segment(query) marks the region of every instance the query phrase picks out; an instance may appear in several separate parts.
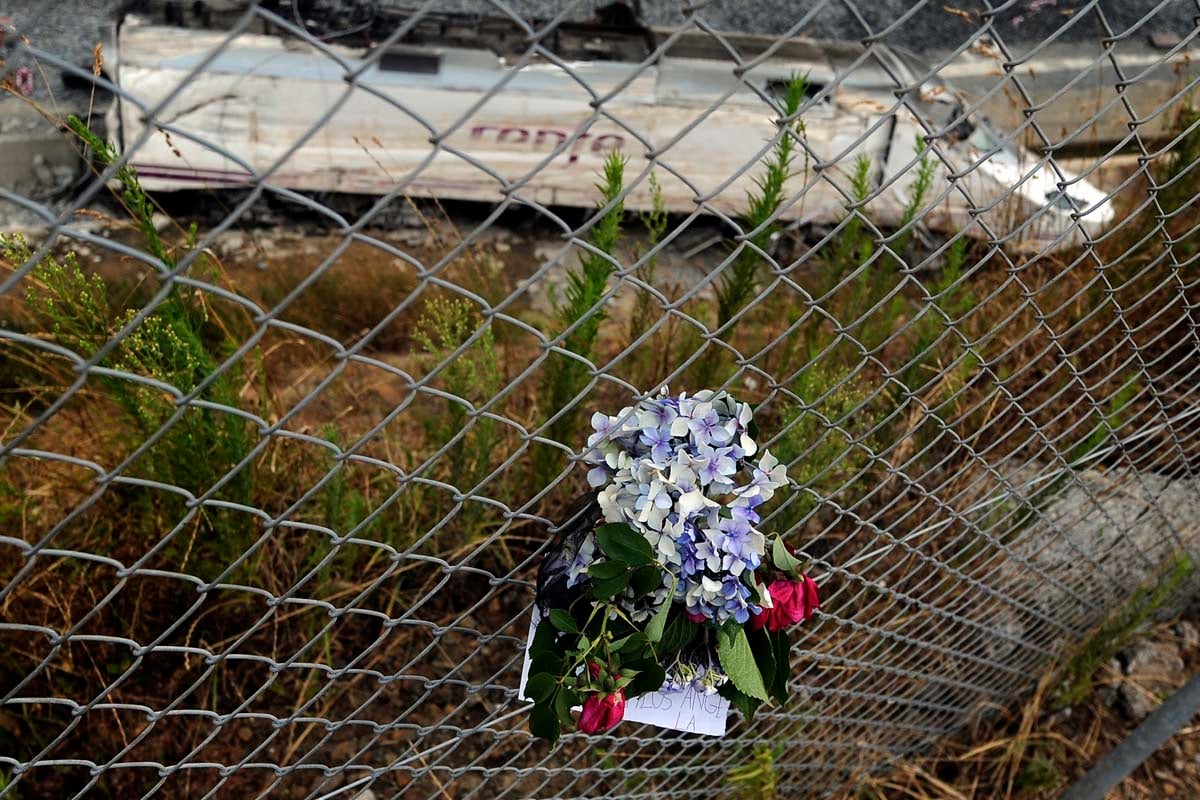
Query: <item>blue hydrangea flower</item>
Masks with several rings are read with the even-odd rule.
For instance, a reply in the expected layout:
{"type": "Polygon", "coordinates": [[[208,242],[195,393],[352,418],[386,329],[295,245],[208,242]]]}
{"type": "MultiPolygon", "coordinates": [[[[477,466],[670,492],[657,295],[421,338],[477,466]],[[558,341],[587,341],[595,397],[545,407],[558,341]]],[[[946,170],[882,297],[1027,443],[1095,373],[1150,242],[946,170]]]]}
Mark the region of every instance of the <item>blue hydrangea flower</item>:
{"type": "Polygon", "coordinates": [[[671,436],[668,428],[660,427],[642,428],[639,438],[640,443],[649,448],[649,456],[654,463],[666,466],[672,454],[671,436]]]}
{"type": "MultiPolygon", "coordinates": [[[[665,602],[673,585],[677,601],[685,603],[690,612],[721,623],[730,617],[744,621],[755,608],[749,601],[752,591],[746,584],[765,556],[765,537],[755,528],[761,520],[757,511],[787,479],[784,467],[764,450],[756,464],[749,459],[759,451],[749,431],[752,418],[751,407],[727,394],[708,391],[672,396],[665,393],[614,414],[595,413],[583,460],[589,465],[588,482],[598,489],[597,498],[606,522],[625,522],[644,534],[664,571],[663,585],[654,602],[665,602]]],[[[629,610],[644,619],[647,607],[629,610]]]]}
{"type": "Polygon", "coordinates": [[[728,421],[722,421],[717,412],[709,407],[707,411],[703,411],[704,405],[686,422],[693,441],[697,445],[715,445],[719,446],[728,444],[732,439],[734,431],[728,421]]]}
{"type": "Polygon", "coordinates": [[[697,462],[699,466],[697,474],[701,484],[707,486],[715,484],[713,488],[727,491],[735,488],[731,478],[738,470],[736,461],[731,454],[732,447],[716,448],[707,445],[699,445],[698,450],[698,457],[697,462]]]}

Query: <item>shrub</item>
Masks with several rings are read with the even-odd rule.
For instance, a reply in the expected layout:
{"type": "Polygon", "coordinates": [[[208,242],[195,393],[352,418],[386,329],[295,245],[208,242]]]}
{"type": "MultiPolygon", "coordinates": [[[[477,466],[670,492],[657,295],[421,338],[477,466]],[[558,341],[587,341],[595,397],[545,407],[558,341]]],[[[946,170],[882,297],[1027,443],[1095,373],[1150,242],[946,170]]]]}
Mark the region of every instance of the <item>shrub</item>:
{"type": "Polygon", "coordinates": [[[779,490],[780,500],[773,522],[778,530],[786,532],[802,522],[815,510],[821,497],[866,489],[870,485],[859,474],[870,462],[870,431],[879,418],[869,407],[870,393],[845,372],[825,370],[813,364],[802,371],[794,383],[794,391],[804,405],[789,405],[780,416],[778,439],[770,445],[771,452],[788,467],[788,475],[798,486],[779,490]]]}
{"type": "MultiPolygon", "coordinates": [[[[757,292],[760,266],[778,230],[775,219],[786,198],[784,189],[786,182],[793,174],[792,166],[796,155],[796,137],[804,135],[804,125],[801,117],[797,116],[806,93],[808,83],[807,76],[793,75],[786,85],[781,102],[782,116],[777,123],[780,129],[778,140],[763,160],[763,171],[752,179],[756,188],[747,192],[747,210],[742,218],[741,227],[749,233],[716,285],[717,330],[722,341],[731,341],[742,318],[739,314],[757,292]]],[[[710,386],[725,360],[725,349],[719,348],[710,351],[700,364],[696,381],[699,385],[710,386]]]]}
{"type": "Polygon", "coordinates": [[[730,769],[726,775],[726,782],[737,791],[737,796],[746,800],[772,800],[777,796],[778,786],[778,773],[775,765],[776,761],[782,754],[783,748],[761,743],[754,746],[751,758],[745,763],[730,769]]]}
{"type": "MultiPolygon", "coordinates": [[[[956,338],[947,340],[948,320],[954,322],[976,306],[976,298],[963,276],[963,267],[966,261],[967,239],[961,232],[953,238],[946,251],[945,262],[939,277],[928,289],[930,300],[911,327],[912,345],[909,352],[913,354],[904,371],[903,380],[910,391],[916,391],[929,380],[930,367],[942,368],[938,358],[960,345],[956,338]]],[[[961,362],[968,370],[974,365],[965,359],[961,362]]]]}
{"type": "MultiPolygon", "coordinates": [[[[661,187],[654,173],[650,173],[649,180],[652,210],[640,214],[639,218],[646,232],[646,250],[651,252],[661,240],[666,231],[669,222],[661,187]]],[[[628,340],[631,345],[648,329],[655,302],[654,294],[647,289],[638,289],[633,311],[628,320],[628,340]]],[[[640,269],[638,277],[648,287],[653,287],[657,267],[658,253],[652,253],[640,269]]]]}
{"type": "MultiPolygon", "coordinates": [[[[622,235],[624,204],[618,199],[623,189],[625,159],[618,151],[611,151],[606,157],[597,189],[601,196],[596,208],[601,209],[612,204],[590,231],[589,242],[598,252],[585,249],[578,267],[567,271],[563,302],[553,302],[557,334],[567,333],[561,345],[579,358],[552,354],[545,362],[541,391],[543,415],[551,420],[546,435],[554,441],[574,446],[580,413],[575,406],[577,396],[584,390],[590,378],[588,363],[593,357],[601,326],[607,314],[600,304],[607,290],[608,279],[614,271],[613,260],[622,235]]],[[[538,480],[548,482],[557,470],[560,462],[556,449],[547,447],[536,450],[538,480]]]]}
{"type": "MultiPolygon", "coordinates": [[[[426,303],[423,315],[418,323],[414,338],[437,365],[445,365],[440,372],[446,391],[478,408],[502,392],[503,380],[490,323],[484,323],[481,330],[479,317],[467,300],[436,298],[426,303]]],[[[484,479],[491,470],[493,452],[499,441],[497,423],[492,417],[470,413],[463,402],[447,399],[443,402],[444,414],[427,414],[422,421],[428,441],[436,447],[449,446],[445,459],[445,473],[464,490],[472,489],[484,479]]]]}
{"type": "Polygon", "coordinates": [[[849,273],[868,260],[874,252],[874,242],[864,231],[864,205],[870,196],[872,162],[867,154],[861,154],[856,159],[851,181],[851,192],[856,209],[849,214],[835,243],[831,262],[826,270],[828,278],[820,289],[821,296],[828,293],[849,273]]]}
{"type": "MultiPolygon", "coordinates": [[[[124,423],[118,435],[136,447],[166,427],[165,433],[129,468],[129,474],[186,490],[193,495],[204,494],[219,485],[221,498],[242,504],[248,499],[253,481],[253,463],[241,464],[251,451],[252,437],[246,420],[228,411],[190,405],[180,412],[173,397],[156,387],[132,379],[105,374],[96,378],[105,396],[115,404],[124,423]]],[[[209,308],[201,290],[173,285],[164,298],[101,359],[100,366],[167,384],[187,396],[209,381],[198,398],[232,409],[240,407],[235,374],[230,369],[213,378],[219,359],[235,349],[220,326],[211,325],[209,308]]],[[[59,344],[90,359],[139,314],[137,309],[115,310],[109,305],[109,288],[101,275],[84,275],[74,254],[69,253],[61,259],[48,255],[31,270],[26,302],[59,344]]],[[[212,556],[214,570],[241,555],[249,540],[249,517],[201,508],[197,522],[217,535],[191,538],[212,556]]],[[[176,266],[175,250],[163,241],[152,218],[154,207],[132,168],[125,165],[117,173],[123,200],[148,250],[169,270],[176,266]]],[[[168,491],[137,492],[142,509],[140,528],[147,533],[169,530],[186,514],[182,498],[168,491]]],[[[114,163],[116,150],[71,116],[68,127],[92,149],[101,164],[114,163]]],[[[21,236],[0,237],[0,255],[17,266],[32,259],[33,251],[21,236]]],[[[184,244],[194,248],[194,228],[184,244]]],[[[184,557],[195,557],[189,544],[184,557]]],[[[200,258],[194,269],[205,268],[200,258]]]]}

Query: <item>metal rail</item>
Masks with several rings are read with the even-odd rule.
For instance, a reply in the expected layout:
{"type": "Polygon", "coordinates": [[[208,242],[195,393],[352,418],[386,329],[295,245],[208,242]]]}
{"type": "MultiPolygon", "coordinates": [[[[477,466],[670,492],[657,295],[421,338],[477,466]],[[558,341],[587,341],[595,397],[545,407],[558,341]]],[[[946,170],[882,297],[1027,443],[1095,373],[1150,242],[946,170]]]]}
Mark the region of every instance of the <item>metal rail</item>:
{"type": "Polygon", "coordinates": [[[1200,711],[1200,675],[1195,675],[1183,686],[1171,695],[1115,748],[1104,757],[1062,795],[1062,800],[1090,800],[1103,797],[1147,759],[1200,711]]]}

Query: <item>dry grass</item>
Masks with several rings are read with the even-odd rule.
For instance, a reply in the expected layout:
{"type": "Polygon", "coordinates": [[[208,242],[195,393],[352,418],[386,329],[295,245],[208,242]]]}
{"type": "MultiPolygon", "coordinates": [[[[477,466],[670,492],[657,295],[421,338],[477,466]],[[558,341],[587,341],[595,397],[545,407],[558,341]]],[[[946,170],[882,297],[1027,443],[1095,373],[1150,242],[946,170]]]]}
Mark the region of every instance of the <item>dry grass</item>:
{"type": "MultiPolygon", "coordinates": [[[[1001,800],[1047,800],[1058,796],[1125,738],[1137,725],[1110,696],[1121,675],[1105,664],[1096,676],[1095,689],[1084,700],[1066,709],[1057,709],[1051,700],[1062,675],[1058,669],[1045,674],[1034,693],[1022,703],[987,714],[958,735],[938,743],[930,753],[906,761],[882,775],[862,777],[857,790],[838,796],[843,800],[967,800],[974,797],[1001,800]]],[[[1158,800],[1165,797],[1190,798],[1200,796],[1200,715],[1183,728],[1107,796],[1108,800],[1158,800]]],[[[1186,670],[1161,680],[1175,690],[1200,667],[1200,643],[1181,640],[1173,622],[1163,622],[1142,633],[1144,639],[1179,646],[1186,670]]],[[[1165,693],[1164,685],[1156,685],[1152,691],[1165,693]]]]}

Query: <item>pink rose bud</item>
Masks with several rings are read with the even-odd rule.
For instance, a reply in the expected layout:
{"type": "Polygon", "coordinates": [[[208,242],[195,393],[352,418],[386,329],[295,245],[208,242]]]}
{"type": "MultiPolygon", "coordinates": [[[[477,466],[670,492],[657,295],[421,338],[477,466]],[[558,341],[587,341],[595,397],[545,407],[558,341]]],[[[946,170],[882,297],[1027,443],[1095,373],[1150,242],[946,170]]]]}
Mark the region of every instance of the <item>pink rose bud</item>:
{"type": "Polygon", "coordinates": [[[685,612],[687,619],[691,622],[697,624],[701,624],[707,621],[707,619],[703,614],[687,611],[689,612],[685,612]]]}
{"type": "Polygon", "coordinates": [[[578,730],[583,733],[592,734],[605,732],[616,726],[622,720],[625,707],[625,697],[622,689],[612,694],[606,695],[590,694],[583,703],[582,710],[578,723],[578,730]]]}
{"type": "Polygon", "coordinates": [[[819,606],[818,590],[814,581],[806,574],[796,581],[784,580],[776,580],[767,587],[772,603],[771,607],[764,607],[760,613],[751,617],[750,623],[753,630],[758,630],[765,626],[772,632],[784,630],[796,623],[808,620],[819,606]]]}

